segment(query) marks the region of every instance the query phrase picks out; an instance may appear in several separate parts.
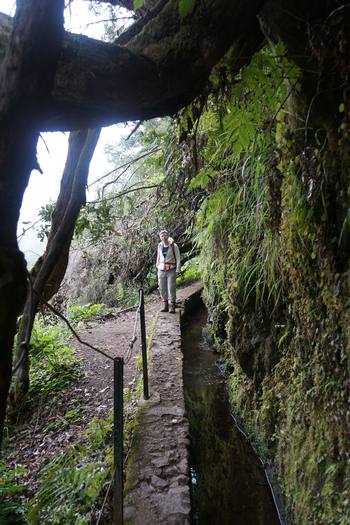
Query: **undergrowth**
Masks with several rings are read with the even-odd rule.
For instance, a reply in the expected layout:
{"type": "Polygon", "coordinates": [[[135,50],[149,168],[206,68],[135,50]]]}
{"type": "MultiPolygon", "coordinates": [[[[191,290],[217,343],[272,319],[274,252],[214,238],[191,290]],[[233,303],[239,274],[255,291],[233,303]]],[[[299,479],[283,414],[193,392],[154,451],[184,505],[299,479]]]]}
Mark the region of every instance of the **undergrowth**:
{"type": "Polygon", "coordinates": [[[65,326],[61,322],[52,325],[46,324],[41,320],[37,320],[34,324],[31,341],[31,348],[30,383],[29,394],[25,404],[32,404],[39,399],[48,399],[48,397],[64,389],[72,382],[78,379],[81,373],[81,367],[74,350],[68,343],[69,333],[65,326]]]}
{"type": "Polygon", "coordinates": [[[178,286],[189,284],[196,281],[201,279],[201,276],[199,266],[199,262],[197,258],[194,258],[189,261],[185,263],[182,267],[181,275],[176,280],[178,286]]]}
{"type": "MultiPolygon", "coordinates": [[[[77,444],[66,453],[57,457],[42,469],[39,474],[39,489],[33,500],[29,502],[27,518],[30,525],[38,525],[42,523],[49,525],[88,525],[95,522],[102,511],[103,499],[112,479],[113,469],[113,414],[107,417],[94,419],[77,444]]],[[[124,453],[126,457],[131,444],[134,431],[137,425],[136,412],[137,401],[139,397],[142,383],[138,380],[135,386],[124,390],[124,453]]],[[[111,493],[110,491],[107,507],[103,512],[104,519],[109,521],[111,509],[111,493]]]]}
{"type": "MultiPolygon", "coordinates": [[[[107,418],[94,418],[88,428],[79,438],[77,443],[63,453],[57,456],[42,468],[38,474],[37,481],[39,487],[34,497],[28,498],[25,488],[20,485],[20,478],[25,469],[8,470],[4,466],[0,466],[1,479],[0,484],[0,525],[37,525],[45,523],[45,525],[88,525],[96,522],[102,509],[103,499],[112,479],[113,469],[113,451],[112,447],[113,417],[112,412],[107,418]]],[[[138,381],[134,388],[124,390],[125,415],[124,424],[124,450],[127,455],[137,423],[136,414],[136,402],[141,393],[142,382],[138,381]]],[[[111,492],[103,513],[104,523],[110,521],[111,503],[111,492]]]]}
{"type": "MultiPolygon", "coordinates": [[[[29,497],[25,488],[21,486],[21,476],[24,472],[23,467],[12,470],[1,466],[0,497],[0,525],[40,525],[87,525],[96,521],[101,508],[104,494],[111,481],[113,466],[112,435],[113,424],[112,414],[106,418],[97,418],[92,421],[86,431],[77,439],[77,443],[53,459],[41,469],[36,478],[39,487],[33,498],[29,497]]],[[[35,322],[31,342],[31,381],[29,393],[22,411],[26,413],[25,407],[40,406],[41,402],[47,404],[54,395],[63,390],[80,376],[81,372],[80,364],[74,354],[74,350],[67,343],[71,335],[66,326],[47,315],[44,320],[40,319],[35,322]]],[[[135,413],[136,399],[140,393],[142,385],[140,381],[133,387],[124,391],[125,402],[124,447],[128,450],[135,426],[135,413]]],[[[109,313],[108,309],[102,304],[70,307],[69,316],[71,324],[76,327],[83,322],[98,318],[109,313]]],[[[51,421],[44,432],[62,429],[62,425],[76,424],[80,419],[79,411],[73,408],[67,411],[56,427],[51,421]]],[[[110,501],[105,511],[106,517],[110,512],[110,501]]],[[[15,433],[16,428],[10,428],[11,433],[15,433]]]]}
{"type": "Polygon", "coordinates": [[[0,462],[0,525],[23,525],[27,523],[26,520],[25,491],[25,487],[19,483],[19,479],[25,470],[22,466],[15,469],[10,469],[4,464],[0,462]]]}
{"type": "Polygon", "coordinates": [[[68,309],[68,317],[70,322],[73,326],[77,326],[81,323],[96,320],[104,319],[109,316],[113,311],[105,305],[100,303],[94,304],[89,303],[84,305],[71,305],[68,309]]]}
{"type": "Polygon", "coordinates": [[[112,417],[105,419],[94,419],[78,444],[74,445],[68,452],[55,458],[41,470],[38,477],[39,483],[39,488],[33,500],[29,502],[27,518],[31,525],[42,523],[49,525],[86,525],[90,523],[98,502],[102,504],[101,493],[107,486],[112,474],[112,452],[111,448],[112,432],[112,417]]]}

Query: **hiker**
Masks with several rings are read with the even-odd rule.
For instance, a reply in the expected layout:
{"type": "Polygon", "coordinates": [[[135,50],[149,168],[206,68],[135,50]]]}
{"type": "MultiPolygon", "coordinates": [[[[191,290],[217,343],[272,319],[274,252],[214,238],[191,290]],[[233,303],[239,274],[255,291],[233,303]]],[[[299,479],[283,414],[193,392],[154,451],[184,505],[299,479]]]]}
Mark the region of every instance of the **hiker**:
{"type": "Polygon", "coordinates": [[[161,312],[175,313],[176,295],[176,278],[180,273],[180,252],[178,246],[170,236],[168,230],[162,230],[159,234],[161,240],[158,245],[158,250],[157,254],[156,267],[158,271],[158,280],[161,299],[163,300],[163,305],[161,312]]]}

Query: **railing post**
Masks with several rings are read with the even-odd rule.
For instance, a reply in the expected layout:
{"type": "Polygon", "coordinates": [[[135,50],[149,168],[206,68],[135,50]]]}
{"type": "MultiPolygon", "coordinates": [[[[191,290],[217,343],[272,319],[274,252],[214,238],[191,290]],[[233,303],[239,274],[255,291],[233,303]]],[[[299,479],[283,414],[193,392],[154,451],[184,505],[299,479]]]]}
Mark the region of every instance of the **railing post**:
{"type": "Polygon", "coordinates": [[[113,521],[114,525],[123,525],[123,368],[124,362],[122,357],[116,357],[114,360],[114,425],[113,434],[114,456],[114,482],[113,505],[113,521]]]}
{"type": "Polygon", "coordinates": [[[146,330],[145,320],[144,297],[144,291],[142,287],[139,292],[140,296],[140,314],[141,336],[142,359],[143,373],[143,393],[145,399],[149,399],[148,377],[147,356],[146,330]]]}

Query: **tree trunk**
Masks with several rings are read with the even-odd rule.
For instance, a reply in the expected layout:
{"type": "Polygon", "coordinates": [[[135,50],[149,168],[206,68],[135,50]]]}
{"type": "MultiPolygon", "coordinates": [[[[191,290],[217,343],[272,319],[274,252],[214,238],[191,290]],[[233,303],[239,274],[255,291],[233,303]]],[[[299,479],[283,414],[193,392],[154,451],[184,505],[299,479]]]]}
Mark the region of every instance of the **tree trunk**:
{"type": "Polygon", "coordinates": [[[76,221],[81,208],[86,203],[86,186],[90,162],[100,134],[100,129],[95,130],[82,130],[70,133],[68,154],[61,182],[60,193],[52,217],[52,223],[45,252],[37,261],[31,272],[33,287],[33,294],[28,294],[23,314],[19,325],[15,361],[15,375],[10,395],[12,409],[16,409],[29,389],[29,343],[36,312],[42,298],[47,301],[57,292],[64,276],[68,262],[69,250],[74,231],[76,221]]]}
{"type": "Polygon", "coordinates": [[[63,0],[22,0],[18,5],[11,36],[8,43],[5,57],[1,64],[0,75],[0,269],[0,447],[3,431],[7,397],[11,376],[12,349],[17,317],[24,303],[26,291],[26,274],[24,257],[18,249],[16,237],[17,222],[23,196],[31,171],[37,167],[36,152],[36,145],[40,129],[40,125],[52,88],[63,37],[63,0]]]}
{"type": "MultiPolygon", "coordinates": [[[[237,71],[245,64],[249,62],[252,55],[260,46],[264,39],[256,17],[262,5],[263,0],[211,0],[204,2],[197,1],[194,11],[182,20],[179,15],[179,0],[168,0],[159,3],[150,16],[136,22],[114,43],[107,43],[80,35],[65,33],[61,54],[56,73],[51,99],[41,124],[41,130],[67,130],[98,127],[129,120],[141,120],[168,115],[173,115],[200,93],[213,67],[233,44],[232,69],[237,71]]],[[[6,43],[6,36],[1,35],[0,46],[2,38],[6,43]]]]}

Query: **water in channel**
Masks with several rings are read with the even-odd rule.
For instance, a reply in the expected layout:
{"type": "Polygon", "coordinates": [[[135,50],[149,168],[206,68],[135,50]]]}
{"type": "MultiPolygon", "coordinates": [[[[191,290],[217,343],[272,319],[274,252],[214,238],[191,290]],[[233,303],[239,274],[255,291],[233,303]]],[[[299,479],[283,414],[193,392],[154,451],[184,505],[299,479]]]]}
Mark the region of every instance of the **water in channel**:
{"type": "Polygon", "coordinates": [[[258,458],[251,447],[237,428],[230,413],[229,400],[225,380],[216,364],[218,356],[208,345],[203,334],[207,319],[207,311],[203,308],[192,315],[185,325],[183,332],[184,374],[185,398],[187,415],[190,423],[191,448],[190,453],[192,505],[192,525],[280,525],[271,494],[258,458]]]}

